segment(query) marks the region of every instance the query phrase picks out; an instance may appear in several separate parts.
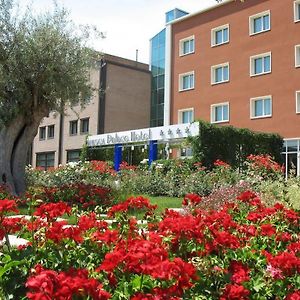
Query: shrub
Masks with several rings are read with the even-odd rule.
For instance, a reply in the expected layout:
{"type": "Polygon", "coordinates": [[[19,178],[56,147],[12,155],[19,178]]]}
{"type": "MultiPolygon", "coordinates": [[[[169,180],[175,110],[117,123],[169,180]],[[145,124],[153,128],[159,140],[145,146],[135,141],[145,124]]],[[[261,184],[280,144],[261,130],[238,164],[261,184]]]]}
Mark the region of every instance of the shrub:
{"type": "Polygon", "coordinates": [[[197,161],[201,161],[206,168],[212,168],[216,160],[220,159],[234,167],[239,167],[246,159],[251,154],[268,154],[274,157],[275,161],[280,162],[282,161],[281,153],[283,144],[283,140],[279,135],[275,134],[258,133],[245,129],[240,129],[229,126],[218,126],[200,120],[199,136],[190,138],[193,147],[194,157],[197,161]]]}
{"type": "Polygon", "coordinates": [[[77,184],[72,184],[54,187],[45,187],[41,189],[35,191],[35,195],[27,195],[36,199],[40,199],[44,202],[54,202],[54,203],[62,201],[70,205],[77,205],[85,209],[89,208],[93,208],[96,206],[100,206],[106,208],[112,205],[114,201],[111,189],[104,187],[100,187],[95,185],[87,184],[83,184],[75,183],[77,184]]]}

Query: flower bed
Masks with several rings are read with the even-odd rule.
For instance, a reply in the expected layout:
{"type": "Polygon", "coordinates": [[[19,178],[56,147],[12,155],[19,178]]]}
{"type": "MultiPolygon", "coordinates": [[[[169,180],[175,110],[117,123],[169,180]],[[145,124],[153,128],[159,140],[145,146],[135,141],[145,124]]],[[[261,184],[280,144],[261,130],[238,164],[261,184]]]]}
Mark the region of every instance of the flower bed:
{"type": "Polygon", "coordinates": [[[171,210],[160,216],[155,215],[155,207],[142,197],[132,197],[108,210],[108,216],[114,219],[109,222],[93,212],[82,212],[75,226],[70,226],[64,221],[57,221],[58,217],[71,212],[71,207],[63,202],[43,204],[35,209],[32,219],[16,218],[7,218],[6,213],[18,213],[14,200],[0,200],[0,239],[10,234],[17,234],[29,241],[28,245],[15,249],[8,244],[3,246],[1,250],[4,254],[0,258],[0,277],[2,298],[21,299],[27,295],[27,299],[151,299],[155,300],[172,299],[288,299],[300,299],[300,213],[278,204],[267,208],[253,192],[247,191],[238,196],[236,201],[224,205],[218,210],[208,211],[200,208],[202,200],[198,195],[188,194],[184,199],[185,214],[180,214],[171,210]],[[144,212],[143,223],[138,222],[129,215],[132,210],[140,210],[144,212]]]}

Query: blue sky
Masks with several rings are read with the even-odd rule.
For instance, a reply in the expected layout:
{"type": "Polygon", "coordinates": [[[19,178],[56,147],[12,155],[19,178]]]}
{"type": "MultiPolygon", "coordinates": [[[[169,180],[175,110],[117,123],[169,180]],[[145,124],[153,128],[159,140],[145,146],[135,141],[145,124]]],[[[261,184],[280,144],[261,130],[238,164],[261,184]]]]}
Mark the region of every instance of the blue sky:
{"type": "MultiPolygon", "coordinates": [[[[92,46],[97,50],[107,53],[131,59],[135,59],[136,49],[139,49],[139,61],[149,63],[149,39],[157,33],[164,27],[165,13],[166,12],[176,7],[192,13],[216,4],[216,0],[85,0],[57,0],[58,4],[65,7],[70,11],[71,17],[77,24],[85,24],[96,25],[99,30],[105,33],[106,37],[104,40],[97,40],[93,41],[92,46]]],[[[22,6],[32,2],[34,10],[38,12],[42,10],[52,9],[53,5],[53,0],[18,0],[22,6]]]]}

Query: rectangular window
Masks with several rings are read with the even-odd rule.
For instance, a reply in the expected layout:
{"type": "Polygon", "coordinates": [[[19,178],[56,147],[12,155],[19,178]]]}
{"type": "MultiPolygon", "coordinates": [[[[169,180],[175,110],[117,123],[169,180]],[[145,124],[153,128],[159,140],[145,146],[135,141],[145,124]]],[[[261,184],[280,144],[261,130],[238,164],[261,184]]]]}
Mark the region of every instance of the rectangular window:
{"type": "Polygon", "coordinates": [[[180,56],[183,56],[189,54],[194,53],[195,48],[194,41],[194,36],[193,36],[180,40],[179,45],[180,52],[180,56]]]}
{"type": "Polygon", "coordinates": [[[255,76],[260,75],[267,74],[271,72],[271,52],[270,52],[250,57],[250,76],[255,76]]]}
{"type": "Polygon", "coordinates": [[[39,140],[45,140],[46,138],[46,126],[42,126],[44,127],[40,127],[39,130],[39,140]]]}
{"type": "Polygon", "coordinates": [[[77,135],[78,131],[78,120],[72,120],[74,121],[70,121],[69,132],[70,135],[77,135]]]}
{"type": "Polygon", "coordinates": [[[257,118],[271,117],[272,115],[272,97],[270,96],[266,96],[262,97],[259,97],[250,99],[250,116],[252,119],[257,118]]]}
{"type": "Polygon", "coordinates": [[[229,24],[228,24],[212,29],[211,34],[211,45],[212,47],[224,44],[229,42],[229,24]]]}
{"type": "Polygon", "coordinates": [[[190,147],[186,147],[188,148],[181,148],[180,151],[180,157],[183,158],[192,158],[193,156],[193,149],[190,147]]]}
{"type": "Polygon", "coordinates": [[[49,127],[48,125],[48,139],[53,139],[54,137],[54,129],[55,129],[54,125],[50,125],[49,127]]]}
{"type": "Polygon", "coordinates": [[[68,150],[67,153],[67,163],[72,162],[78,162],[80,159],[80,150],[68,150]]]}
{"type": "Polygon", "coordinates": [[[294,3],[294,20],[295,22],[299,22],[300,20],[300,0],[296,0],[294,3]]]}
{"type": "Polygon", "coordinates": [[[211,84],[217,84],[227,82],[229,81],[229,63],[224,63],[224,64],[213,66],[211,68],[211,84]]]}
{"type": "Polygon", "coordinates": [[[42,169],[46,170],[50,168],[53,168],[54,166],[55,152],[44,152],[42,153],[37,153],[36,156],[36,167],[42,168],[42,169]]]}
{"type": "Polygon", "coordinates": [[[178,119],[180,124],[192,123],[194,120],[194,111],[192,107],[191,109],[187,109],[181,110],[178,111],[178,119]]]}
{"type": "Polygon", "coordinates": [[[81,134],[85,134],[89,132],[89,118],[83,118],[85,119],[81,119],[80,122],[80,132],[81,134]]]}
{"type": "Polygon", "coordinates": [[[253,35],[270,30],[271,28],[270,15],[270,11],[266,11],[252,16],[250,16],[249,21],[250,31],[250,35],[253,35]]]}
{"type": "Polygon", "coordinates": [[[182,74],[179,75],[179,91],[183,91],[193,89],[194,87],[194,71],[193,71],[191,72],[190,72],[182,74]]]}
{"type": "Polygon", "coordinates": [[[300,91],[296,91],[296,113],[300,113],[300,91]]]}
{"type": "Polygon", "coordinates": [[[229,122],[229,103],[227,102],[223,103],[220,103],[211,105],[211,123],[218,123],[225,122],[229,122]]]}
{"type": "Polygon", "coordinates": [[[296,45],[295,48],[295,67],[300,67],[300,45],[296,45]]]}

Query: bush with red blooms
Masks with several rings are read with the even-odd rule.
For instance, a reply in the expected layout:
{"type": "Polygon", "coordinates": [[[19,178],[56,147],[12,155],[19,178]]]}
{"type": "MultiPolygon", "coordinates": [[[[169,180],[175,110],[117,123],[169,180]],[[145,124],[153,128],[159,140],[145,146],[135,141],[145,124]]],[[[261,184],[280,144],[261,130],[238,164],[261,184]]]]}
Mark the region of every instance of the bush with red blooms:
{"type": "Polygon", "coordinates": [[[230,165],[227,163],[219,159],[218,159],[214,162],[214,166],[217,167],[226,168],[230,168],[230,165]]]}
{"type": "Polygon", "coordinates": [[[96,206],[107,207],[111,206],[114,202],[111,189],[106,187],[101,187],[96,185],[79,183],[73,184],[54,187],[46,187],[42,188],[33,195],[28,195],[31,197],[42,200],[46,202],[57,202],[62,201],[70,205],[77,205],[85,209],[92,209],[96,206]]]}
{"type": "Polygon", "coordinates": [[[272,179],[280,178],[282,177],[284,170],[283,166],[274,161],[270,155],[249,155],[247,158],[246,163],[248,172],[252,172],[254,174],[259,175],[263,178],[274,178],[272,179]]]}
{"type": "MultiPolygon", "coordinates": [[[[187,208],[184,215],[169,209],[159,218],[153,214],[155,208],[145,197],[130,197],[124,202],[110,208],[108,215],[115,219],[110,221],[104,220],[95,212],[84,212],[73,226],[55,219],[63,213],[68,213],[71,208],[62,202],[43,204],[37,208],[32,219],[22,223],[21,230],[19,220],[14,223],[2,216],[0,227],[26,238],[30,243],[17,249],[0,249],[4,254],[0,259],[0,272],[4,268],[8,270],[0,274],[2,299],[57,299],[61,300],[82,299],[178,300],[183,299],[234,300],[261,299],[292,300],[299,299],[300,283],[300,213],[278,204],[268,208],[254,192],[247,190],[238,196],[235,202],[225,204],[218,210],[207,210],[200,208],[203,200],[196,194],[185,195],[184,204],[187,208]],[[147,222],[139,222],[129,214],[132,209],[141,210],[145,213],[147,222]]],[[[0,216],[17,210],[15,203],[8,200],[0,203],[0,216]]]]}
{"type": "Polygon", "coordinates": [[[134,165],[130,165],[125,161],[121,162],[121,163],[119,167],[121,171],[135,171],[137,168],[138,167],[134,165]]]}
{"type": "Polygon", "coordinates": [[[109,163],[105,161],[93,160],[91,161],[90,162],[90,168],[94,171],[99,172],[101,174],[105,174],[116,175],[116,172],[109,163]]]}
{"type": "Polygon", "coordinates": [[[87,269],[71,269],[66,272],[56,272],[52,270],[45,270],[38,264],[32,272],[33,274],[27,279],[26,286],[29,290],[26,295],[28,299],[75,299],[72,297],[77,296],[76,299],[87,299],[88,296],[95,300],[106,300],[112,298],[109,293],[102,289],[102,284],[95,279],[89,278],[87,269]]]}

